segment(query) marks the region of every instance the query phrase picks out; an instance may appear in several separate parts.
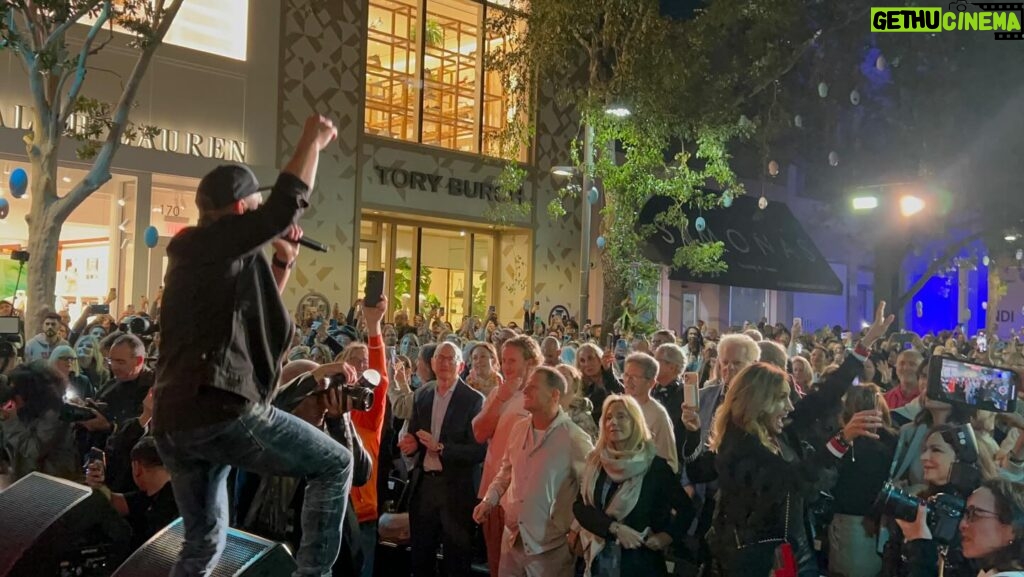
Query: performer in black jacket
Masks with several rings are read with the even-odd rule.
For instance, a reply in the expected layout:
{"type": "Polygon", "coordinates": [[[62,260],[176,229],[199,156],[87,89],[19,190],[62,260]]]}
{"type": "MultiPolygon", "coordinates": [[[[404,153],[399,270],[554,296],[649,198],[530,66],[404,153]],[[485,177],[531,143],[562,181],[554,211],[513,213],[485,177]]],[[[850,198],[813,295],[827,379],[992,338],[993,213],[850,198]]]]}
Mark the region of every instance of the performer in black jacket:
{"type": "Polygon", "coordinates": [[[264,475],[305,477],[307,485],[302,515],[302,541],[297,553],[297,575],[328,575],[338,554],[345,511],[352,480],[352,454],[326,433],[270,405],[283,357],[292,340],[293,323],[280,297],[296,259],[301,229],[295,224],[308,204],[320,153],[337,136],[333,122],[316,115],[307,119],[296,150],[262,207],[257,180],[249,168],[235,164],[218,167],[202,179],[195,197],[200,213],[199,225],[180,232],[168,246],[169,263],[162,302],[161,353],[158,361],[153,430],[161,456],[171,473],[175,496],[184,521],[185,543],[171,574],[175,577],[205,576],[214,568],[227,540],[228,502],[225,480],[231,465],[264,475]],[[268,243],[275,249],[270,260],[262,251],[268,243]]]}

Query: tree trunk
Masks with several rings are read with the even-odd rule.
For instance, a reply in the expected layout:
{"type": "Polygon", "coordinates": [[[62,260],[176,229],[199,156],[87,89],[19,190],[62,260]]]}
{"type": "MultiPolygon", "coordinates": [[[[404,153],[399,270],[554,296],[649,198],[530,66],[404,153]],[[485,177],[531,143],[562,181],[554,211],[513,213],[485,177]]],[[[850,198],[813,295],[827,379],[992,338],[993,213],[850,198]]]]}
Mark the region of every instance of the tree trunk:
{"type": "Polygon", "coordinates": [[[31,212],[27,216],[30,259],[27,266],[27,277],[26,334],[35,334],[41,326],[42,315],[54,311],[57,260],[60,233],[64,220],[56,211],[57,154],[51,143],[39,143],[29,151],[32,159],[31,204],[31,212]]]}
{"type": "Polygon", "coordinates": [[[610,335],[614,334],[614,328],[615,324],[623,314],[622,302],[626,299],[629,294],[625,283],[627,279],[618,274],[607,252],[602,253],[603,283],[604,288],[602,314],[602,331],[605,340],[605,344],[610,335]]]}

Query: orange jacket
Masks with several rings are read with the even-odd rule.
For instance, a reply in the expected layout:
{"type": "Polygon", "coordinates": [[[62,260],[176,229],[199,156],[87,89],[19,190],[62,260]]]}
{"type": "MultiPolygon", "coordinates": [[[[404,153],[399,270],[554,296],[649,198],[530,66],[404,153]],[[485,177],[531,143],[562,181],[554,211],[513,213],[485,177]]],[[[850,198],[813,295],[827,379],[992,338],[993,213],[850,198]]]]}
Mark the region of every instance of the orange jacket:
{"type": "Polygon", "coordinates": [[[351,411],[350,416],[366,450],[371,456],[373,468],[369,481],[361,487],[353,487],[351,495],[359,523],[373,521],[378,518],[377,488],[378,470],[378,458],[387,399],[388,384],[385,348],[382,336],[369,337],[368,347],[369,351],[369,367],[379,372],[382,378],[375,391],[373,405],[369,411],[351,411]]]}

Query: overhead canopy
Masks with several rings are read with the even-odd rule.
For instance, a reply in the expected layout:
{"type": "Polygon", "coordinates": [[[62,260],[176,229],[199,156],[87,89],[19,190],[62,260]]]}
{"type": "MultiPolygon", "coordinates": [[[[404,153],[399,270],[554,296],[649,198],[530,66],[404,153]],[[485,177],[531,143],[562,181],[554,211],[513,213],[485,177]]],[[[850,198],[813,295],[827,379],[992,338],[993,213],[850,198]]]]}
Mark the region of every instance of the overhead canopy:
{"type": "MultiPolygon", "coordinates": [[[[784,202],[769,202],[765,209],[759,209],[757,197],[742,196],[735,198],[731,207],[688,213],[688,226],[682,231],[679,225],[657,224],[658,232],[649,239],[644,253],[650,260],[671,266],[676,249],[687,243],[721,241],[726,245],[723,260],[728,266],[728,271],[712,276],[694,275],[685,269],[673,268],[669,276],[675,280],[775,290],[829,294],[842,294],[843,285],[814,243],[784,202]],[[698,232],[695,223],[698,216],[703,217],[706,224],[704,231],[698,232]]],[[[676,202],[667,197],[655,195],[645,204],[638,218],[639,225],[655,224],[656,215],[666,212],[676,202]]]]}

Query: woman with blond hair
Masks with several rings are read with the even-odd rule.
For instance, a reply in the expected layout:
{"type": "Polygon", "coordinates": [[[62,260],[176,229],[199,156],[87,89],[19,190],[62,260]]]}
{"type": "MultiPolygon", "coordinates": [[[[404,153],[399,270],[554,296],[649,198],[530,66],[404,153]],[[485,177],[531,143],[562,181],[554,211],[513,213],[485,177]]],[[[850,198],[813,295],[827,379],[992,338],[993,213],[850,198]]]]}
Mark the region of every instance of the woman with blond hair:
{"type": "Polygon", "coordinates": [[[80,373],[88,378],[94,390],[103,386],[110,379],[110,373],[106,365],[105,359],[101,351],[100,341],[95,336],[85,335],[78,339],[75,349],[80,373]]]}
{"type": "Polygon", "coordinates": [[[581,483],[581,493],[574,506],[574,514],[580,527],[579,541],[585,563],[585,576],[615,577],[624,576],[665,577],[667,573],[663,552],[674,542],[682,538],[693,517],[693,506],[666,461],[655,455],[655,448],[640,406],[633,398],[623,395],[611,395],[605,400],[600,421],[600,433],[595,448],[588,457],[581,483]]]}
{"type": "Polygon", "coordinates": [[[772,365],[757,363],[746,368],[734,378],[714,420],[709,446],[714,453],[714,466],[718,476],[720,495],[727,496],[719,500],[708,541],[723,576],[768,575],[775,562],[777,549],[786,545],[794,556],[785,562],[802,577],[819,575],[805,526],[805,503],[817,494],[819,481],[827,469],[836,465],[856,438],[865,437],[877,438],[873,431],[883,424],[877,410],[859,412],[850,419],[839,433],[817,447],[812,423],[822,411],[810,410],[822,396],[848,387],[861,367],[847,361],[822,387],[798,403],[806,408],[790,422],[789,418],[794,409],[786,372],[772,365]]]}
{"type": "Polygon", "coordinates": [[[96,388],[89,378],[79,371],[75,352],[69,345],[61,345],[54,348],[50,355],[48,362],[64,379],[65,388],[64,395],[65,400],[95,398],[96,388]]]}

